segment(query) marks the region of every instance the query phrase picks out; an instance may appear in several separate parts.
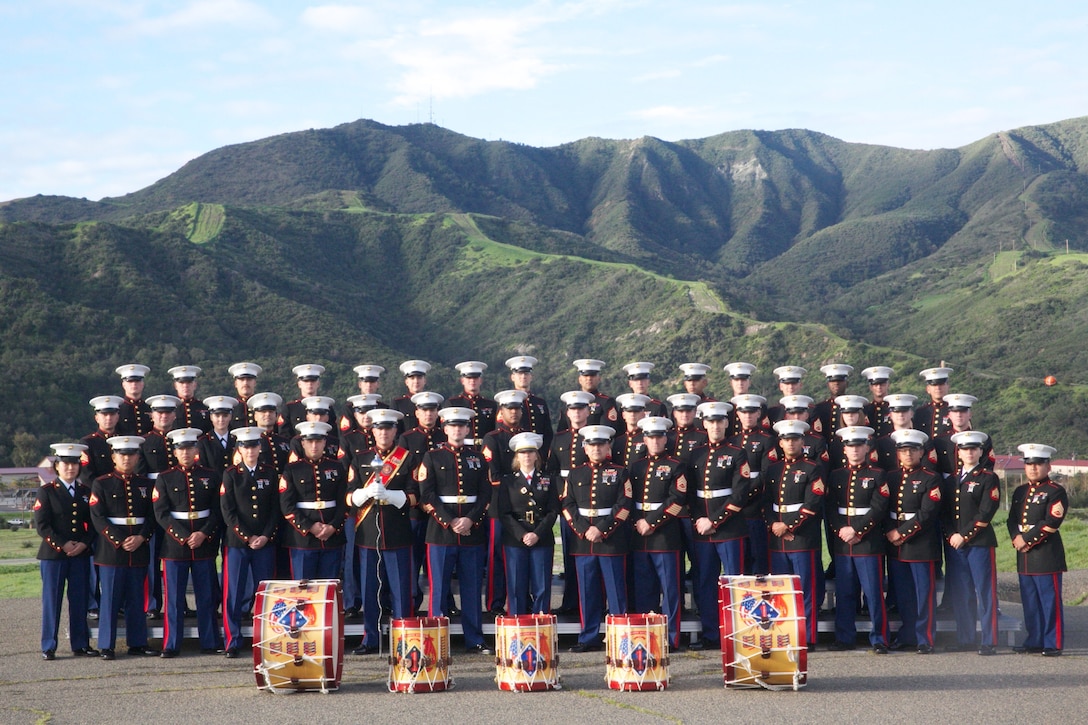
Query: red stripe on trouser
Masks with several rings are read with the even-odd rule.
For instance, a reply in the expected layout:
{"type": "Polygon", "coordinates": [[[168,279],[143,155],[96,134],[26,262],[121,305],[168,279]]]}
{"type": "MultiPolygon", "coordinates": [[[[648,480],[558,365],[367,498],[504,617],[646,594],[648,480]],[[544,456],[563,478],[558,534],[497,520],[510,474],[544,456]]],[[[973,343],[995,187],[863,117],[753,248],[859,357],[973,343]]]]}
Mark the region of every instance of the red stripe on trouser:
{"type": "Polygon", "coordinates": [[[1062,617],[1063,613],[1062,592],[1062,578],[1060,573],[1052,573],[1055,600],[1054,604],[1055,608],[1056,636],[1055,645],[1058,650],[1063,649],[1063,636],[1062,617]]]}
{"type": "Polygon", "coordinates": [[[223,617],[223,626],[226,642],[226,647],[230,649],[233,641],[229,625],[230,617],[230,613],[227,605],[228,599],[229,581],[229,572],[228,557],[226,551],[224,551],[222,557],[223,566],[222,567],[223,582],[222,589],[222,605],[221,609],[223,617]]]}
{"type": "Polygon", "coordinates": [[[168,586],[167,568],[164,564],[163,569],[163,608],[165,615],[163,618],[164,629],[163,638],[164,645],[170,638],[170,611],[171,603],[168,586]]]}

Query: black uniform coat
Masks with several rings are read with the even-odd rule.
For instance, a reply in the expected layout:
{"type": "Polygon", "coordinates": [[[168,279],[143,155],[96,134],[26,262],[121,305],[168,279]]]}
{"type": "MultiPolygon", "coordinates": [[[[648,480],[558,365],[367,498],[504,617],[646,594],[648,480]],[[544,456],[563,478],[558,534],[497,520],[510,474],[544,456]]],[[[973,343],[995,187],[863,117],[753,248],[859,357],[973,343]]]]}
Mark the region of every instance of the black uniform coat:
{"type": "Polygon", "coordinates": [[[677,459],[667,455],[640,458],[629,469],[632,487],[631,546],[632,551],[667,552],[680,551],[682,544],[682,536],[678,520],[687,498],[687,467],[677,459]],[[644,536],[634,528],[637,520],[644,520],[651,528],[651,534],[644,536]]]}
{"type": "Polygon", "coordinates": [[[776,535],[770,535],[770,547],[772,551],[787,552],[807,551],[820,549],[823,528],[820,523],[825,487],[821,465],[806,458],[792,460],[786,459],[770,464],[764,473],[765,489],[765,513],[768,529],[776,522],[784,522],[795,538],[791,541],[776,535]]]}
{"type": "Polygon", "coordinates": [[[886,542],[884,535],[890,502],[891,490],[885,479],[885,472],[877,467],[863,465],[858,467],[849,466],[836,469],[828,476],[825,515],[835,536],[832,540],[832,554],[840,556],[860,556],[885,554],[886,542]],[[852,527],[862,540],[856,544],[848,544],[837,535],[846,526],[852,527]]]}
{"type": "Polygon", "coordinates": [[[953,533],[959,533],[966,540],[963,546],[997,547],[996,534],[991,523],[994,516],[1000,507],[1000,482],[997,476],[981,463],[969,472],[955,473],[944,481],[942,495],[942,530],[946,541],[953,533]]]}
{"type": "Polygon", "coordinates": [[[447,443],[424,454],[422,461],[416,472],[422,510],[431,517],[428,523],[426,543],[447,546],[479,546],[487,543],[488,527],[480,524],[485,523],[492,495],[492,486],[488,479],[487,466],[482,454],[473,448],[463,447],[455,449],[447,443]],[[473,522],[469,535],[461,536],[450,529],[453,519],[467,517],[473,522]]]}
{"type": "Polygon", "coordinates": [[[706,536],[694,531],[696,541],[721,542],[744,538],[748,535],[747,524],[742,513],[743,509],[751,500],[752,480],[745,452],[723,440],[715,444],[708,444],[692,452],[689,463],[691,472],[688,487],[687,503],[693,522],[700,518],[707,518],[714,524],[715,530],[706,536]],[[722,496],[719,492],[727,490],[731,492],[722,496]]]}
{"type": "Polygon", "coordinates": [[[564,519],[576,535],[572,552],[575,555],[622,555],[628,552],[628,522],[632,506],[632,487],[626,468],[606,462],[599,465],[588,463],[572,470],[566,480],[561,500],[564,519]],[[584,538],[591,525],[597,527],[603,535],[602,541],[594,543],[584,538]],[[581,510],[594,510],[593,515],[584,515],[581,510]]]}
{"type": "Polygon", "coordinates": [[[413,542],[409,512],[418,505],[419,499],[418,485],[408,456],[397,471],[385,485],[386,490],[403,491],[406,495],[406,504],[401,507],[370,499],[361,508],[350,504],[351,493],[368,485],[374,473],[371,463],[377,455],[384,462],[392,451],[381,453],[375,447],[354,455],[347,471],[347,503],[349,507],[346,526],[356,526],[355,545],[371,549],[387,550],[411,546],[413,542]]]}
{"type": "Polygon", "coordinates": [[[220,492],[220,507],[225,530],[226,546],[245,549],[253,537],[262,536],[273,539],[283,519],[279,504],[278,483],[279,473],[271,466],[259,461],[252,474],[242,462],[224,470],[220,492]]]}
{"type": "Polygon", "coordinates": [[[522,539],[527,533],[535,533],[539,539],[534,547],[554,547],[553,526],[560,512],[560,490],[563,480],[555,474],[535,470],[529,480],[519,471],[505,475],[495,489],[492,515],[498,518],[502,525],[502,542],[504,546],[527,548],[522,539]]]}
{"type": "Polygon", "coordinates": [[[336,460],[323,457],[315,463],[307,459],[289,463],[280,478],[279,487],[281,512],[288,523],[284,544],[289,548],[310,549],[332,549],[344,546],[345,540],[343,530],[346,512],[346,485],[344,471],[336,460]],[[328,540],[321,541],[310,533],[310,527],[319,522],[331,525],[337,530],[328,540]],[[323,508],[298,507],[299,502],[330,502],[334,505],[323,508]]]}
{"type": "Polygon", "coordinates": [[[894,527],[906,539],[898,545],[889,545],[889,555],[905,562],[939,561],[942,553],[939,523],[941,500],[940,476],[929,469],[922,467],[909,470],[898,468],[886,474],[891,490],[891,505],[889,509],[889,531],[894,527]],[[891,520],[893,514],[896,520],[891,520]]]}
{"type": "Polygon", "coordinates": [[[1025,552],[1017,552],[1017,569],[1019,574],[1046,574],[1067,571],[1063,542],[1058,530],[1068,510],[1068,496],[1065,488],[1048,479],[1034,484],[1028,483],[1017,487],[1012,496],[1007,526],[1011,539],[1020,534],[1031,547],[1025,552]]]}
{"type": "Polygon", "coordinates": [[[155,482],[152,499],[154,512],[159,525],[165,533],[159,554],[163,559],[188,561],[214,559],[219,551],[218,535],[222,525],[219,491],[221,482],[219,474],[207,467],[196,465],[188,469],[175,467],[161,473],[155,482]],[[207,536],[202,545],[195,549],[190,548],[185,539],[198,530],[207,536]],[[179,518],[173,514],[185,514],[187,518],[179,518]],[[199,516],[206,511],[207,516],[199,516]]]}
{"type": "Polygon", "coordinates": [[[139,475],[127,476],[114,471],[93,481],[89,503],[91,520],[100,537],[96,549],[96,563],[103,566],[146,567],[150,560],[150,549],[148,542],[156,525],[152,505],[153,484],[148,478],[139,475]],[[144,536],[145,542],[133,552],[127,552],[122,547],[124,540],[133,535],[144,536]],[[125,523],[111,523],[110,519],[135,519],[125,523]]]}
{"type": "Polygon", "coordinates": [[[91,523],[89,506],[90,488],[79,481],[75,482],[75,496],[70,495],[66,486],[58,479],[52,483],[39,487],[33,509],[33,518],[36,531],[42,539],[37,555],[38,560],[66,560],[70,558],[63,550],[64,545],[71,541],[84,543],[88,547],[80,556],[90,556],[96,533],[91,523]]]}

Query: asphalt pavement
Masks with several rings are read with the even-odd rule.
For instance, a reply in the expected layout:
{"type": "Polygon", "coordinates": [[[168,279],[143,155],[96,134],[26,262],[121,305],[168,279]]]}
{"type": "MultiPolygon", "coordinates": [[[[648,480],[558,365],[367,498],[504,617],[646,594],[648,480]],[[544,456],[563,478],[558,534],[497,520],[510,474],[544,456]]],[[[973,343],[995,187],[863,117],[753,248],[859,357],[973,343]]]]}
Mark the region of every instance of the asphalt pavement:
{"type": "MultiPolygon", "coordinates": [[[[408,694],[387,692],[388,664],[382,655],[346,656],[340,690],[332,693],[274,694],[257,689],[252,660],[201,654],[190,641],[178,659],[127,657],[120,641],[115,662],[73,657],[63,645],[55,662],[42,661],[39,649],[40,602],[32,599],[4,600],[0,620],[0,723],[79,723],[312,722],[424,723],[635,722],[709,723],[730,722],[824,722],[867,723],[890,718],[897,722],[971,722],[1008,723],[1040,720],[1078,722],[1088,713],[1088,607],[1066,607],[1066,653],[1058,658],[1014,654],[1004,646],[994,658],[962,653],[872,655],[866,650],[838,653],[821,649],[808,655],[808,685],[797,692],[724,689],[720,652],[674,652],[669,666],[670,684],[665,691],[621,692],[607,689],[603,652],[571,654],[564,650],[574,642],[561,637],[561,690],[527,693],[499,691],[494,681],[495,669],[491,656],[461,654],[455,636],[450,671],[455,686],[447,692],[408,694]]],[[[1019,604],[1001,602],[1004,613],[1021,617],[1019,604]]]]}

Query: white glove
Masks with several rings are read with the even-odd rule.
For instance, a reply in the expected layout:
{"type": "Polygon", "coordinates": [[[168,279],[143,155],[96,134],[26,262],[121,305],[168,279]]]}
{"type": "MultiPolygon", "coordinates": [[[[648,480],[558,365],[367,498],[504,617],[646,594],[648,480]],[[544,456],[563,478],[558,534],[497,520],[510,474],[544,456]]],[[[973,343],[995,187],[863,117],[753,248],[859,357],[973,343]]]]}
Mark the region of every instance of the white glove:
{"type": "Polygon", "coordinates": [[[376,482],[367,486],[366,489],[369,493],[370,497],[382,502],[386,501],[386,496],[387,492],[385,486],[376,482]]]}
{"type": "Polygon", "coordinates": [[[373,493],[371,490],[371,485],[363,488],[354,490],[351,495],[351,502],[354,507],[362,507],[369,499],[373,497],[373,493]]]}
{"type": "Polygon", "coordinates": [[[400,508],[404,506],[407,500],[406,492],[399,490],[387,490],[385,496],[384,500],[388,503],[400,508]]]}

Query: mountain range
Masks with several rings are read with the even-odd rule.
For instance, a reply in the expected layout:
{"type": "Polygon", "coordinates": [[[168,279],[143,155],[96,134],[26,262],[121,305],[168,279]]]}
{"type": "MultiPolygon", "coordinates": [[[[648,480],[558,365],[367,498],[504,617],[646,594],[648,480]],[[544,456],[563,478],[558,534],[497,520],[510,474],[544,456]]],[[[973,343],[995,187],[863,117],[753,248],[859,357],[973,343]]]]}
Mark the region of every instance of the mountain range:
{"type": "MultiPolygon", "coordinates": [[[[724,363],[742,359],[759,366],[753,388],[777,400],[772,369],[786,363],[807,367],[806,393],[823,398],[820,364],[892,365],[893,391],[923,394],[918,370],[943,363],[953,368],[952,390],[979,396],[975,425],[991,433],[1001,453],[1028,439],[1057,445],[1064,456],[1088,450],[1088,371],[1079,351],[1088,328],[1088,117],[995,133],[963,148],[920,151],[850,143],[811,131],[737,131],[690,141],[584,139],[549,149],[472,138],[427,123],[393,128],[368,120],[292,133],[213,150],[142,190],[102,201],[39,196],[0,203],[0,304],[9,323],[0,333],[0,405],[18,413],[0,421],[0,463],[39,457],[51,440],[80,435],[93,428],[87,398],[120,389],[112,368],[129,361],[152,366],[148,392],[168,391],[167,367],[188,362],[205,367],[202,394],[229,392],[228,364],[251,359],[266,367],[260,386],[294,397],[290,367],[304,361],[327,365],[325,390],[339,399],[354,393],[351,366],[368,361],[386,366],[385,396],[401,394],[397,362],[416,357],[436,363],[430,388],[449,395],[458,387],[452,365],[468,358],[488,362],[487,390],[509,387],[502,361],[518,352],[538,356],[537,384],[552,402],[576,383],[573,358],[604,358],[606,391],[624,391],[622,364],[643,359],[657,362],[654,391],[660,398],[680,389],[678,363],[699,360],[713,365],[712,392],[726,394],[724,363]]],[[[869,392],[857,375],[851,392],[869,392]]]]}

